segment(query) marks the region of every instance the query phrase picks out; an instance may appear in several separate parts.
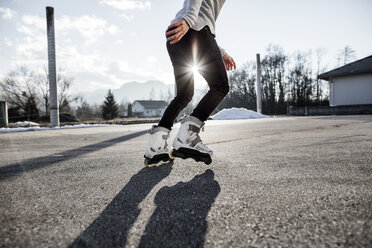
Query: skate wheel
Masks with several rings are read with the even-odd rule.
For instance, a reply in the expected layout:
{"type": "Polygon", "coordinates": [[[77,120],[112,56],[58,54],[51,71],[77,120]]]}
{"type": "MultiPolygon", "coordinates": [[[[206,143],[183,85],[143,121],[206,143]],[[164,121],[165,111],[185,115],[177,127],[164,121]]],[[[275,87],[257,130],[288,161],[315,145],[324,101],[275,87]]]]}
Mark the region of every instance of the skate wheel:
{"type": "Polygon", "coordinates": [[[173,151],[175,150],[171,150],[169,153],[169,157],[172,161],[176,158],[173,156],[173,151]]]}
{"type": "Polygon", "coordinates": [[[147,167],[151,166],[149,164],[149,159],[146,158],[144,162],[144,166],[147,167]]]}

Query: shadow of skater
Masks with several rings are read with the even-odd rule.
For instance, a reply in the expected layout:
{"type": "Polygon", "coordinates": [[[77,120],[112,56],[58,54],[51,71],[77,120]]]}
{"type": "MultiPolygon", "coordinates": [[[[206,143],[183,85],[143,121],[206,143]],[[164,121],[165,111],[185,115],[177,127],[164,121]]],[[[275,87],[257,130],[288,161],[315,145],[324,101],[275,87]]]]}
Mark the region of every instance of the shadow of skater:
{"type": "Polygon", "coordinates": [[[144,130],[137,132],[107,140],[97,143],[84,146],[51,155],[44,156],[30,159],[4,166],[5,167],[0,167],[0,181],[13,177],[17,176],[23,173],[40,169],[51,166],[59,162],[66,161],[89,153],[98,151],[119,143],[127,141],[138,137],[147,133],[147,130],[144,130]],[[58,154],[58,157],[53,156],[58,154]]]}
{"type": "Polygon", "coordinates": [[[181,182],[171,187],[163,187],[157,194],[155,198],[155,203],[157,206],[147,225],[144,233],[141,239],[139,247],[203,247],[208,224],[206,218],[211,206],[215,200],[220,191],[219,183],[214,178],[214,172],[208,169],[201,175],[196,176],[190,181],[185,183],[181,182]]]}
{"type": "Polygon", "coordinates": [[[131,178],[129,182],[118,194],[99,216],[82,234],[77,237],[70,247],[123,247],[126,243],[128,232],[140,213],[138,206],[150,192],[156,184],[169,175],[172,169],[172,162],[170,162],[156,167],[144,168],[131,178]]]}

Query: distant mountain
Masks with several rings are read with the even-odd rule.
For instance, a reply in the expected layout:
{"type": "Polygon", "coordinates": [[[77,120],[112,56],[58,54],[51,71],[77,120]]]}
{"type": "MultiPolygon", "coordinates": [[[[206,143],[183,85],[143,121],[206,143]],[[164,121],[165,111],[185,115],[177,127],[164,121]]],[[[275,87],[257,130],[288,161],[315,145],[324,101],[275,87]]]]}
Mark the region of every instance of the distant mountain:
{"type": "MultiPolygon", "coordinates": [[[[173,97],[174,91],[174,85],[167,85],[160,81],[148,81],[143,83],[137,82],[129,82],[124,84],[118,89],[111,89],[118,103],[120,103],[123,101],[128,102],[126,101],[132,102],[136,100],[150,100],[148,99],[157,100],[167,100],[170,93],[173,97]]],[[[90,92],[80,92],[79,94],[90,104],[102,104],[107,93],[109,89],[101,89],[90,92]]]]}
{"type": "MultiPolygon", "coordinates": [[[[166,84],[160,81],[148,81],[143,83],[137,82],[129,82],[124,84],[118,89],[111,89],[115,97],[116,101],[120,104],[122,101],[127,102],[132,102],[136,100],[169,100],[173,98],[174,94],[174,85],[166,84]]],[[[91,104],[102,104],[107,93],[109,89],[101,89],[90,92],[79,92],[78,94],[84,97],[84,100],[91,104]]],[[[203,93],[203,90],[195,89],[194,100],[200,99],[203,93]]]]}

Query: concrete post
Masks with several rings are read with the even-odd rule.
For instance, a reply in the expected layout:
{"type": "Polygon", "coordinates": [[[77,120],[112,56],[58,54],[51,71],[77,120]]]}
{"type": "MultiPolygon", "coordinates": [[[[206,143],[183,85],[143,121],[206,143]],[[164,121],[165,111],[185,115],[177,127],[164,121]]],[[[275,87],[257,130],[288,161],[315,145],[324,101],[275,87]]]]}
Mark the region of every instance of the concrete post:
{"type": "Polygon", "coordinates": [[[0,127],[7,127],[8,125],[8,113],[7,102],[5,101],[0,101],[0,127]]]}
{"type": "Polygon", "coordinates": [[[256,67],[257,71],[256,76],[256,88],[257,106],[257,111],[258,113],[262,113],[262,101],[261,84],[261,69],[260,54],[256,54],[257,65],[256,67]]]}
{"type": "Polygon", "coordinates": [[[50,126],[55,127],[59,126],[59,112],[57,96],[56,68],[55,42],[54,21],[54,11],[53,7],[46,7],[47,25],[48,49],[48,67],[49,81],[50,103],[50,126]]]}

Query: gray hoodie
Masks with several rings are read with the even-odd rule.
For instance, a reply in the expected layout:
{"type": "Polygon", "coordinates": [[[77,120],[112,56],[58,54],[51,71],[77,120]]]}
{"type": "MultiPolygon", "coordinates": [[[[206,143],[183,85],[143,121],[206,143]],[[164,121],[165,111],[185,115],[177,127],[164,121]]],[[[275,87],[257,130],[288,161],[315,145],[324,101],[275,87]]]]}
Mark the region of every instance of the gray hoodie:
{"type": "MultiPolygon", "coordinates": [[[[215,28],[215,23],[222,7],[226,0],[185,0],[183,7],[177,14],[175,18],[171,23],[173,24],[178,22],[184,19],[189,25],[191,29],[198,31],[202,29],[203,27],[208,26],[211,31],[213,35],[216,35],[215,28]]],[[[226,54],[225,50],[220,47],[222,58],[226,54]]]]}

